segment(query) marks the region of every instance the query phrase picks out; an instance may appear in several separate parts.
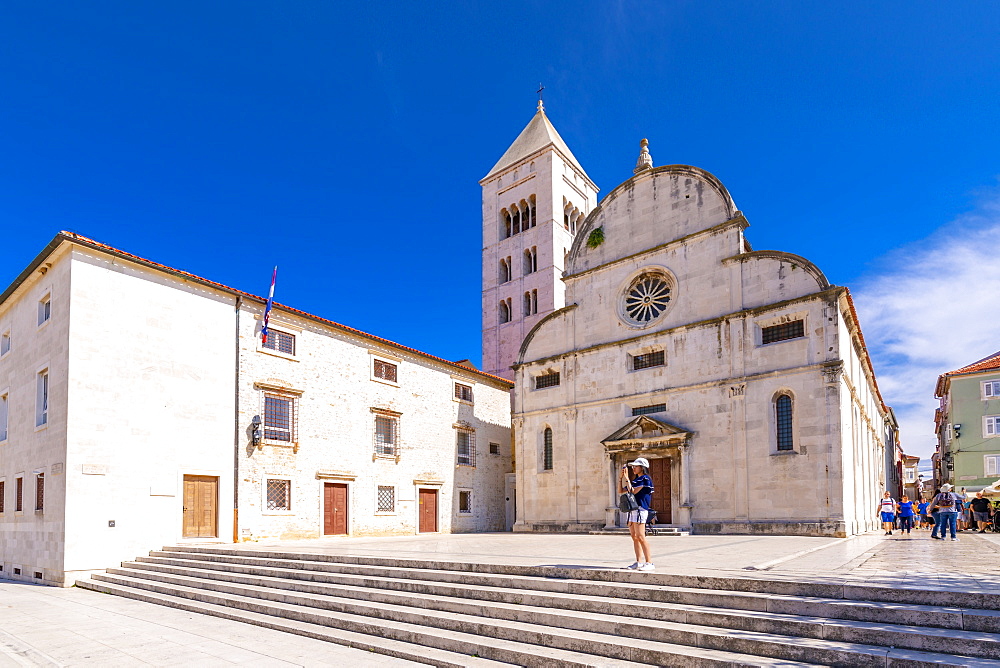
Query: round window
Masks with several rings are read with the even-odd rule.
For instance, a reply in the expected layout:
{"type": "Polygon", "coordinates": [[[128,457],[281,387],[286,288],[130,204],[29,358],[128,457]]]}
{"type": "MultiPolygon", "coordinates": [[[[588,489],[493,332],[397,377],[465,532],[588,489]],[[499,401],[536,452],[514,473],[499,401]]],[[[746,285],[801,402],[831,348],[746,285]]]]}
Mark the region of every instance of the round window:
{"type": "Polygon", "coordinates": [[[636,325],[643,326],[650,324],[664,313],[667,309],[671,299],[671,286],[667,277],[658,273],[646,273],[635,279],[625,293],[623,301],[623,313],[626,319],[636,325]]]}

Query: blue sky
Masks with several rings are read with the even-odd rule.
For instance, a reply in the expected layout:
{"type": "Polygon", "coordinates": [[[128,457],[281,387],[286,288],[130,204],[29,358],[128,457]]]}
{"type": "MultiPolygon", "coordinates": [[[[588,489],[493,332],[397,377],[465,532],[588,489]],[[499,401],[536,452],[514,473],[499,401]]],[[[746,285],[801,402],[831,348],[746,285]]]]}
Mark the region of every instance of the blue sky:
{"type": "Polygon", "coordinates": [[[997,277],[996,254],[981,251],[996,240],[1000,135],[1000,11],[994,3],[657,2],[349,3],[288,2],[46,3],[14,0],[5,4],[0,30],[0,221],[0,284],[6,286],[59,229],[71,229],[136,254],[257,294],[266,293],[272,265],[280,265],[276,300],[447,358],[480,357],[480,180],[531,118],[540,81],[552,121],[603,193],[630,176],[641,137],[648,137],[655,164],[688,163],[707,169],[721,179],[751,223],[748,236],[756,249],[784,249],[815,261],[834,283],[853,287],[887,402],[912,413],[911,450],[926,457],[930,419],[926,412],[936,374],[1000,350],[994,319],[965,323],[966,309],[997,302],[998,290],[969,294],[967,283],[949,283],[952,256],[997,277]],[[958,305],[966,336],[940,340],[958,305]],[[903,319],[926,352],[918,361],[898,329],[903,319]],[[939,270],[934,302],[918,297],[939,270]],[[929,314],[946,312],[944,323],[920,324],[929,314]],[[923,258],[922,274],[911,276],[913,258],[923,258]]]}

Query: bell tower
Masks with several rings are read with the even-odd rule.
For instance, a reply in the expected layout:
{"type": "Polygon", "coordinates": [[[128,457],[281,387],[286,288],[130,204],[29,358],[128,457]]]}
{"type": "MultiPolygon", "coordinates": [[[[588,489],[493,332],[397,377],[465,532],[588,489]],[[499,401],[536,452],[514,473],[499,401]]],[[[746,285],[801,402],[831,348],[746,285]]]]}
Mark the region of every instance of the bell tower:
{"type": "Polygon", "coordinates": [[[565,305],[562,277],[566,257],[579,227],[596,204],[598,188],[587,175],[545,114],[543,103],[539,100],[536,114],[481,182],[483,226],[482,311],[482,362],[484,371],[513,380],[511,365],[515,363],[520,346],[525,336],[541,318],[565,305]]]}

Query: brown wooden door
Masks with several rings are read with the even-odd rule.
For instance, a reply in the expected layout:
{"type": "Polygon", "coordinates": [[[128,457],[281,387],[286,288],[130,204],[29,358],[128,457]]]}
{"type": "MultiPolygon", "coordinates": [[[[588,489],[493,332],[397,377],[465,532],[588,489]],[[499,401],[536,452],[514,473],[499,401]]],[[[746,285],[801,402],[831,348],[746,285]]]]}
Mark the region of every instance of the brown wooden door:
{"type": "Polygon", "coordinates": [[[650,459],[649,474],[653,482],[654,492],[651,503],[651,508],[657,512],[657,524],[672,524],[671,494],[671,460],[668,458],[650,459]]]}
{"type": "Polygon", "coordinates": [[[183,481],[183,537],[218,537],[218,477],[206,476],[185,475],[183,481]]]}
{"type": "Polygon", "coordinates": [[[324,535],[346,535],[348,531],[348,488],[347,484],[324,483],[324,535]]]}
{"type": "Polygon", "coordinates": [[[437,490],[429,489],[419,489],[419,532],[434,532],[438,531],[437,524],[437,504],[438,494],[437,490]]]}

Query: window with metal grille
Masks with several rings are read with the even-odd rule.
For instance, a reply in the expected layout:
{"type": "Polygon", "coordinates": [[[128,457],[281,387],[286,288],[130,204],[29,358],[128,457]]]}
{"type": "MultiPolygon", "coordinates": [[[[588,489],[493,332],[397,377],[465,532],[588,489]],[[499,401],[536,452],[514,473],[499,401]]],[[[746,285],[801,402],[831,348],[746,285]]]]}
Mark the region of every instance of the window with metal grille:
{"type": "Polygon", "coordinates": [[[459,465],[476,466],[475,432],[460,430],[456,432],[457,436],[457,462],[459,465]]]}
{"type": "Polygon", "coordinates": [[[5,481],[0,481],[0,513],[5,512],[5,481]]]}
{"type": "Polygon", "coordinates": [[[793,432],[792,411],[792,398],[787,395],[781,395],[775,400],[776,421],[777,451],[788,451],[793,449],[793,432]]]}
{"type": "Polygon", "coordinates": [[[294,397],[269,393],[264,394],[264,439],[293,443],[295,436],[294,430],[296,401],[294,397]]]}
{"type": "Polygon", "coordinates": [[[36,482],[35,497],[35,511],[44,511],[44,473],[38,473],[35,478],[36,482]]]}
{"type": "Polygon", "coordinates": [[[377,512],[395,512],[395,488],[391,486],[378,486],[377,497],[377,512]]]}
{"type": "Polygon", "coordinates": [[[553,470],[553,436],[551,428],[546,428],[543,433],[543,470],[553,470]]]}
{"type": "Polygon", "coordinates": [[[462,401],[471,402],[473,401],[473,395],[471,386],[459,383],[455,383],[455,398],[462,401]]]}
{"type": "Polygon", "coordinates": [[[639,370],[652,367],[664,366],[665,362],[665,352],[661,350],[650,353],[639,355],[633,357],[633,370],[639,370]]]}
{"type": "Polygon", "coordinates": [[[637,416],[665,412],[666,408],[665,404],[661,403],[661,404],[650,405],[638,407],[634,407],[632,410],[632,415],[637,416]]]}
{"type": "Polygon", "coordinates": [[[375,377],[384,380],[392,382],[397,382],[397,365],[392,363],[377,359],[375,359],[373,369],[375,377]]]}
{"type": "Polygon", "coordinates": [[[560,385],[560,372],[547,373],[549,374],[540,375],[535,378],[535,389],[541,389],[560,385]]]}
{"type": "Polygon", "coordinates": [[[393,416],[377,414],[374,417],[374,451],[376,455],[383,456],[396,456],[398,429],[398,419],[393,416]]]}
{"type": "Polygon", "coordinates": [[[268,479],[267,484],[266,501],[268,510],[291,511],[291,481],[279,479],[268,479]]]}
{"type": "Polygon", "coordinates": [[[762,344],[802,337],[804,336],[804,322],[802,319],[762,328],[762,344]]]}
{"type": "Polygon", "coordinates": [[[472,491],[461,490],[459,493],[459,514],[472,514],[472,491]]]}
{"type": "Polygon", "coordinates": [[[490,454],[495,455],[500,455],[500,443],[489,443],[489,450],[490,454]]]}
{"type": "Polygon", "coordinates": [[[295,355],[295,335],[269,328],[267,340],[262,342],[262,347],[268,349],[291,355],[295,355]]]}
{"type": "Polygon", "coordinates": [[[23,477],[19,477],[15,479],[15,512],[21,512],[23,509],[23,477]]]}

